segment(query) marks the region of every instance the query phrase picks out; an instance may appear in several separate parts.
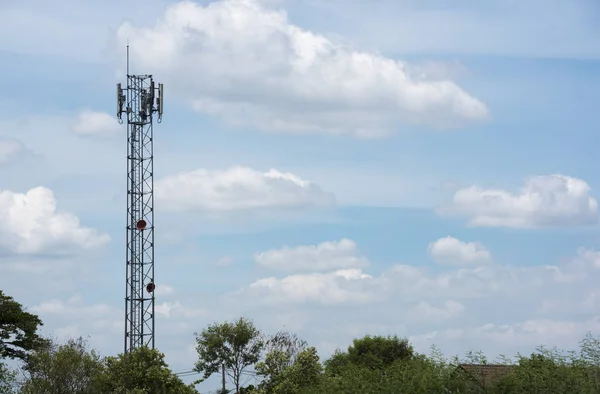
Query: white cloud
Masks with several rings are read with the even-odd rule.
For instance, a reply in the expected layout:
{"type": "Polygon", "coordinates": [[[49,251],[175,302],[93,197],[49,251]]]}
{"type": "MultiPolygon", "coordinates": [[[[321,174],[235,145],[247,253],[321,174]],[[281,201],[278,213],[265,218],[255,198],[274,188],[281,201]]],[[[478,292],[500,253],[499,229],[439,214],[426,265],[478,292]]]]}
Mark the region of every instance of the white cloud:
{"type": "Polygon", "coordinates": [[[93,335],[96,338],[102,338],[102,334],[114,337],[114,336],[122,332],[123,326],[122,315],[121,311],[104,303],[87,304],[81,295],[78,294],[65,301],[56,298],[44,301],[30,308],[31,312],[39,315],[44,322],[49,321],[53,322],[58,321],[64,324],[68,322],[67,326],[62,325],[56,329],[55,333],[63,339],[70,337],[93,335]]]}
{"type": "Polygon", "coordinates": [[[430,243],[428,249],[431,256],[434,261],[441,264],[458,265],[479,264],[492,262],[491,252],[482,244],[474,242],[464,242],[450,236],[447,236],[430,243]]]}
{"type": "Polygon", "coordinates": [[[88,248],[97,246],[107,243],[110,239],[107,235],[99,233],[93,229],[81,226],[78,218],[73,214],[57,210],[57,204],[52,190],[42,187],[36,187],[23,194],[6,190],[0,191],[0,247],[11,252],[22,253],[36,253],[71,250],[73,248],[88,248]]]}
{"type": "MultiPolygon", "coordinates": [[[[335,303],[351,303],[367,300],[387,300],[399,307],[403,305],[422,309],[429,305],[443,304],[456,311],[460,302],[467,309],[484,301],[506,303],[518,299],[522,307],[529,307],[532,314],[543,314],[548,301],[556,302],[566,293],[578,300],[586,300],[595,280],[600,278],[600,252],[580,248],[576,258],[560,265],[530,266],[521,267],[501,264],[490,264],[460,268],[449,271],[432,271],[426,267],[417,267],[405,264],[397,264],[377,276],[370,275],[359,269],[340,270],[327,273],[292,275],[280,279],[272,277],[257,280],[241,292],[245,296],[252,295],[248,302],[255,302],[255,297],[276,304],[289,302],[330,304],[335,303]]],[[[487,316],[504,314],[492,309],[481,313],[487,316]]],[[[569,313],[574,309],[565,308],[561,313],[569,313]]]]}
{"type": "Polygon", "coordinates": [[[280,249],[274,249],[255,254],[254,258],[256,263],[267,268],[288,271],[324,271],[340,269],[357,268],[362,268],[368,265],[367,259],[359,255],[357,247],[355,242],[345,238],[338,241],[324,242],[317,245],[305,245],[292,248],[286,246],[280,249]]]}
{"type": "Polygon", "coordinates": [[[53,299],[41,302],[41,303],[31,308],[33,312],[42,314],[69,315],[84,313],[88,315],[102,315],[110,312],[111,310],[110,306],[103,304],[95,304],[91,306],[84,304],[84,300],[80,294],[76,294],[65,302],[57,299],[53,299]]]}
{"type": "Polygon", "coordinates": [[[0,138],[0,165],[7,163],[11,161],[17,157],[25,151],[23,144],[18,141],[11,139],[4,139],[0,138]]]}
{"type": "Polygon", "coordinates": [[[337,270],[330,273],[322,273],[293,275],[280,279],[273,277],[257,280],[248,287],[248,292],[261,298],[267,303],[306,303],[335,304],[351,302],[364,302],[372,299],[372,295],[367,291],[366,287],[373,278],[369,275],[365,274],[359,269],[337,270]]]}
{"type": "Polygon", "coordinates": [[[426,351],[430,344],[437,343],[449,356],[469,350],[482,350],[492,356],[503,353],[529,352],[538,344],[556,345],[571,348],[575,347],[586,331],[585,327],[598,327],[596,298],[590,296],[600,278],[600,252],[581,248],[575,258],[557,265],[519,267],[499,263],[441,271],[401,264],[396,265],[375,277],[359,270],[350,270],[352,280],[347,280],[338,272],[286,276],[279,279],[272,277],[259,280],[237,294],[228,306],[238,308],[267,325],[274,320],[269,316],[283,312],[298,317],[303,322],[298,329],[302,335],[320,346],[321,351],[330,351],[339,346],[344,347],[355,337],[366,334],[394,334],[409,336],[419,351],[426,351]]]}
{"type": "Polygon", "coordinates": [[[157,303],[155,307],[156,313],[168,317],[180,317],[191,318],[204,315],[206,313],[204,310],[195,308],[189,307],[182,305],[180,301],[168,302],[157,303]]]}
{"type": "Polygon", "coordinates": [[[116,117],[104,112],[98,112],[87,109],[80,112],[77,118],[72,125],[72,131],[78,135],[87,136],[109,136],[117,134],[122,130],[124,130],[124,126],[119,125],[116,117]]]}
{"type": "Polygon", "coordinates": [[[433,331],[409,337],[410,342],[419,348],[425,348],[433,343],[448,356],[453,355],[464,355],[466,349],[477,351],[482,350],[492,363],[500,354],[515,359],[518,353],[527,355],[540,345],[567,350],[575,350],[587,332],[597,333],[600,329],[600,319],[593,317],[582,321],[540,318],[536,319],[530,319],[508,324],[485,324],[468,326],[461,328],[450,328],[433,331]]]}
{"type": "MultiPolygon", "coordinates": [[[[565,2],[561,0],[539,0],[507,4],[505,1],[495,0],[456,3],[452,9],[448,9],[444,0],[429,1],[426,8],[409,1],[379,2],[376,8],[370,2],[356,1],[319,1],[262,0],[260,2],[275,6],[291,4],[295,20],[310,20],[310,27],[323,32],[342,34],[347,38],[376,48],[384,53],[415,53],[419,54],[468,53],[534,57],[555,56],[587,58],[600,56],[597,44],[598,26],[588,17],[595,4],[584,2],[565,2]],[[532,26],[530,17],[534,13],[538,23],[532,26]],[[547,43],[541,39],[553,35],[555,39],[547,43]],[[314,15],[326,16],[315,19],[314,15]],[[563,34],[555,35],[556,30],[563,34]]],[[[109,31],[119,26],[124,15],[135,23],[158,19],[164,11],[164,2],[160,0],[131,0],[125,3],[114,0],[83,4],[76,0],[62,0],[60,10],[43,0],[30,0],[26,2],[0,1],[0,48],[4,51],[29,54],[50,54],[78,60],[106,62],[109,54],[106,49],[109,31]],[[40,30],[25,30],[33,20],[40,30]]]]}
{"type": "Polygon", "coordinates": [[[480,226],[530,228],[592,225],[597,223],[598,215],[598,202],[590,193],[590,187],[584,180],[562,175],[554,175],[535,176],[528,179],[518,195],[504,190],[492,189],[485,189],[474,186],[459,190],[455,193],[451,206],[440,210],[440,213],[458,214],[467,217],[471,225],[480,226]]]}
{"type": "Polygon", "coordinates": [[[44,278],[48,278],[50,274],[55,274],[63,275],[66,270],[72,268],[72,262],[68,260],[62,260],[52,259],[51,265],[47,260],[43,259],[35,260],[30,258],[26,258],[19,260],[15,259],[15,256],[11,256],[10,260],[4,261],[0,265],[0,271],[4,271],[9,273],[25,275],[39,275],[44,274],[44,278]]]}
{"type": "Polygon", "coordinates": [[[156,297],[161,297],[173,295],[176,291],[171,286],[164,284],[159,284],[161,285],[156,285],[155,291],[154,292],[156,297]]]}
{"type": "Polygon", "coordinates": [[[122,351],[124,322],[122,309],[116,308],[106,303],[88,303],[80,294],[76,295],[66,300],[55,298],[44,301],[30,308],[30,312],[37,314],[44,323],[42,330],[43,335],[57,337],[60,341],[81,336],[90,339],[90,345],[96,349],[100,349],[103,354],[115,354],[122,351]],[[116,342],[115,338],[120,338],[116,342]]]}
{"type": "Polygon", "coordinates": [[[155,187],[155,195],[165,209],[180,211],[192,210],[222,212],[269,208],[300,208],[310,206],[331,206],[336,202],[333,195],[324,191],[320,187],[293,174],[280,172],[274,169],[264,173],[245,167],[233,167],[225,170],[212,170],[200,169],[167,177],[158,181],[155,187]]]}
{"type": "MultiPolygon", "coordinates": [[[[519,351],[526,353],[539,343],[574,348],[587,330],[600,327],[597,317],[597,298],[591,297],[600,279],[600,252],[581,248],[575,258],[556,265],[519,267],[498,263],[439,271],[400,263],[376,275],[355,269],[260,279],[226,297],[209,296],[202,292],[202,306],[171,300],[157,303],[157,343],[173,362],[172,367],[178,370],[186,370],[190,367],[174,357],[194,343],[192,332],[198,331],[210,323],[244,316],[252,318],[261,329],[271,333],[283,328],[296,332],[318,348],[322,356],[326,358],[335,347],[346,347],[353,338],[367,334],[394,334],[408,336],[418,351],[427,351],[430,344],[435,343],[448,355],[481,349],[491,356],[501,353],[515,354],[519,351]]],[[[101,303],[85,304],[80,296],[64,301],[50,298],[33,309],[46,322],[44,329],[62,335],[92,335],[93,344],[105,354],[113,354],[121,350],[121,341],[115,344],[114,337],[122,334],[122,307],[115,308],[101,303]]],[[[190,291],[177,288],[180,294],[190,291]]]]}
{"type": "MultiPolygon", "coordinates": [[[[123,307],[120,302],[116,308],[108,299],[104,302],[88,303],[81,295],[77,294],[67,299],[53,298],[31,307],[29,311],[38,315],[44,323],[42,330],[43,335],[57,336],[60,341],[81,336],[91,339],[89,344],[103,355],[114,355],[123,351],[124,320],[123,307]]],[[[172,368],[179,370],[189,370],[192,364],[185,364],[174,356],[193,342],[193,332],[207,324],[205,311],[176,300],[167,302],[157,303],[155,307],[156,315],[156,326],[155,335],[157,346],[167,354],[172,368]]]]}
{"type": "Polygon", "coordinates": [[[285,12],[266,9],[256,0],[222,0],[203,6],[190,1],[183,1],[169,7],[164,16],[154,27],[138,27],[125,23],[117,31],[122,44],[129,37],[132,53],[140,67],[154,70],[175,93],[185,98],[199,111],[219,116],[234,124],[250,123],[264,130],[298,132],[322,132],[336,134],[351,134],[362,137],[377,137],[393,131],[402,121],[446,128],[486,118],[489,112],[482,102],[471,96],[450,80],[429,79],[421,73],[413,74],[410,65],[377,54],[362,52],[291,24],[285,12]]]}

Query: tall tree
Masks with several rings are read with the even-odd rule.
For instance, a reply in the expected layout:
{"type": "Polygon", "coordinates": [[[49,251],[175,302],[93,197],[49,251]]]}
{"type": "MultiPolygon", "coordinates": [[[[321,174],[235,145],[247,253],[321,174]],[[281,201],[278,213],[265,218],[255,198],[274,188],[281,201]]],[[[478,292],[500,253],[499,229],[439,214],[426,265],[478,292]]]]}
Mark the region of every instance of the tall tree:
{"type": "Polygon", "coordinates": [[[161,394],[165,393],[176,394],[197,394],[196,390],[190,385],[185,385],[181,379],[172,373],[164,359],[164,354],[157,350],[141,347],[115,357],[106,357],[105,371],[99,380],[98,386],[102,393],[127,394],[161,394]]]}
{"type": "Polygon", "coordinates": [[[24,311],[23,306],[11,297],[6,295],[0,289],[0,359],[8,358],[25,360],[29,352],[44,345],[45,341],[37,334],[38,328],[43,325],[38,316],[24,311]]]}
{"type": "Polygon", "coordinates": [[[271,336],[265,342],[264,351],[265,355],[263,361],[259,362],[255,367],[258,374],[263,377],[260,387],[268,392],[274,387],[278,385],[282,374],[285,370],[293,365],[300,353],[306,349],[307,343],[296,335],[285,331],[281,331],[271,336]]]}
{"type": "Polygon", "coordinates": [[[78,394],[101,393],[95,385],[98,378],[103,373],[103,366],[102,359],[94,350],[90,350],[86,341],[81,337],[77,339],[69,339],[66,344],[58,345],[52,342],[46,346],[35,351],[31,354],[24,368],[28,376],[25,381],[21,393],[26,394],[43,394],[47,393],[78,394]]]}
{"type": "Polygon", "coordinates": [[[283,370],[276,378],[273,385],[266,392],[270,394],[296,394],[308,388],[317,387],[320,382],[323,368],[319,360],[316,348],[310,347],[299,352],[293,364],[283,370]]]}
{"type": "Polygon", "coordinates": [[[215,323],[209,326],[199,334],[195,333],[197,344],[198,360],[194,367],[196,371],[204,374],[204,380],[218,372],[224,367],[229,378],[235,386],[237,392],[239,392],[242,373],[246,368],[258,362],[264,343],[260,332],[250,320],[244,318],[231,322],[215,323]]]}
{"type": "Polygon", "coordinates": [[[271,336],[265,341],[264,350],[266,354],[277,351],[287,354],[290,358],[288,366],[293,364],[300,352],[301,352],[307,348],[307,342],[298,337],[296,334],[285,331],[280,331],[271,336]]]}

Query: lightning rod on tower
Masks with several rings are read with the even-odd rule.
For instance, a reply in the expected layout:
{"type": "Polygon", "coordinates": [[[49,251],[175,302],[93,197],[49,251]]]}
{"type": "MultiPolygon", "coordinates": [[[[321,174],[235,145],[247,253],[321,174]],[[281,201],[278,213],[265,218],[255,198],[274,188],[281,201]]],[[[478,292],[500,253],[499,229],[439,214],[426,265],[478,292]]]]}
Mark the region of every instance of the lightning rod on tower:
{"type": "Polygon", "coordinates": [[[127,88],[122,88],[121,83],[117,83],[117,116],[119,123],[123,124],[123,115],[126,116],[128,137],[127,172],[127,216],[126,239],[126,283],[124,352],[143,346],[155,348],[155,314],[154,227],[153,158],[153,120],[155,115],[158,123],[162,121],[163,107],[163,84],[155,85],[152,75],[130,75],[129,70],[129,44],[127,50],[127,88]]]}

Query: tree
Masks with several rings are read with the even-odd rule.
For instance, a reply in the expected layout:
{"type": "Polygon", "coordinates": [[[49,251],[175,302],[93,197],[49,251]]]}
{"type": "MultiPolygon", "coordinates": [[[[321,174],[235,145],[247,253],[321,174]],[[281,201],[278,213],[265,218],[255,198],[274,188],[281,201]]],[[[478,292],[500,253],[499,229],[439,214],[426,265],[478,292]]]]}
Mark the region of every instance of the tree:
{"type": "Polygon", "coordinates": [[[281,331],[271,336],[265,341],[264,350],[267,354],[274,351],[279,351],[289,355],[289,365],[293,365],[298,354],[307,348],[307,342],[298,337],[297,335],[286,331],[281,331]]]}
{"type": "Polygon", "coordinates": [[[374,369],[381,369],[390,366],[396,361],[412,357],[414,352],[407,339],[400,339],[396,336],[392,337],[374,336],[366,336],[362,338],[354,340],[352,345],[348,348],[348,360],[357,365],[374,369]]]}
{"type": "Polygon", "coordinates": [[[274,387],[279,384],[281,374],[288,368],[294,365],[299,354],[306,349],[307,343],[296,335],[285,331],[280,331],[265,341],[264,351],[265,355],[264,360],[259,363],[255,366],[258,375],[263,377],[260,387],[268,392],[274,387]]]}
{"type": "Polygon", "coordinates": [[[203,373],[205,379],[218,372],[224,366],[228,375],[236,389],[238,393],[240,389],[240,381],[242,373],[247,367],[258,362],[262,350],[264,346],[260,331],[254,326],[253,322],[244,318],[240,318],[234,322],[214,323],[203,330],[201,334],[195,333],[197,344],[198,360],[195,366],[195,371],[203,373]]]}
{"type": "Polygon", "coordinates": [[[103,363],[99,355],[93,350],[88,350],[87,342],[81,337],[75,340],[69,339],[66,344],[60,345],[50,342],[44,347],[33,352],[28,359],[24,369],[29,377],[25,380],[21,393],[26,394],[58,393],[65,394],[78,394],[101,393],[96,386],[97,380],[103,372],[103,363]]]}
{"type": "Polygon", "coordinates": [[[328,375],[333,376],[338,376],[342,374],[351,364],[347,353],[336,349],[332,356],[328,359],[324,361],[325,371],[328,375]]]}
{"type": "Polygon", "coordinates": [[[256,388],[254,385],[248,385],[250,386],[240,388],[239,394],[244,394],[257,393],[256,388]]]}
{"type": "Polygon", "coordinates": [[[299,394],[317,394],[330,393],[363,394],[395,393],[400,394],[427,393],[466,393],[466,379],[461,373],[455,374],[457,367],[436,355],[430,357],[419,354],[413,354],[412,356],[399,359],[382,369],[370,367],[349,362],[335,364],[335,374],[325,373],[316,385],[309,386],[299,391],[299,394]]]}
{"type": "Polygon", "coordinates": [[[44,345],[44,340],[38,336],[37,331],[39,327],[44,325],[38,316],[24,311],[23,306],[12,298],[6,295],[0,290],[0,359],[8,358],[25,360],[29,352],[44,345]]]}
{"type": "Polygon", "coordinates": [[[282,372],[279,377],[278,383],[274,388],[273,393],[280,394],[291,394],[300,393],[303,389],[315,387],[319,384],[323,369],[318,356],[316,348],[310,347],[299,353],[293,364],[282,372]]]}
{"type": "Polygon", "coordinates": [[[525,393],[541,393],[556,394],[569,392],[586,393],[593,393],[598,392],[599,384],[594,366],[589,364],[586,358],[573,352],[566,354],[556,349],[548,349],[540,347],[528,357],[519,356],[517,364],[513,366],[512,372],[499,381],[492,390],[493,393],[510,393],[514,392],[525,393]]]}
{"type": "Polygon", "coordinates": [[[99,380],[98,386],[102,393],[127,394],[161,394],[165,393],[180,394],[198,394],[192,385],[185,385],[181,379],[173,374],[164,360],[164,354],[157,350],[141,347],[115,357],[107,357],[105,361],[105,370],[99,380]]]}
{"type": "Polygon", "coordinates": [[[407,339],[401,339],[396,336],[372,336],[368,335],[362,338],[353,340],[353,344],[349,346],[347,352],[336,351],[332,357],[325,363],[326,369],[329,374],[337,374],[340,370],[344,370],[349,363],[360,367],[381,370],[390,366],[399,360],[409,359],[414,356],[414,351],[407,339]]]}
{"type": "Polygon", "coordinates": [[[10,369],[4,364],[0,362],[0,394],[11,394],[16,393],[17,387],[17,376],[16,371],[10,369]]]}

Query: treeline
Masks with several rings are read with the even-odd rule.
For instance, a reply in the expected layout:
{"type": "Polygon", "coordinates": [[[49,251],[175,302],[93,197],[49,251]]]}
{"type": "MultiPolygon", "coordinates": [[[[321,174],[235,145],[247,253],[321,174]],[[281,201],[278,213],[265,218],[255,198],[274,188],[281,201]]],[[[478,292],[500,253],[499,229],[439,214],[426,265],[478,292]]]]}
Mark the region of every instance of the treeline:
{"type": "Polygon", "coordinates": [[[463,361],[456,358],[447,361],[434,347],[430,355],[418,354],[406,340],[397,337],[367,336],[357,339],[344,351],[337,351],[327,360],[320,362],[317,350],[293,334],[282,332],[266,337],[248,320],[241,318],[234,322],[215,323],[196,335],[199,358],[194,370],[204,373],[205,379],[219,371],[219,365],[225,366],[232,383],[236,389],[232,392],[260,394],[329,394],[474,393],[540,393],[549,394],[600,393],[600,341],[590,333],[581,341],[579,350],[566,353],[541,347],[529,356],[517,355],[513,361],[501,356],[502,362],[492,364],[480,353],[468,353],[463,361]],[[252,370],[261,380],[255,385],[239,387],[246,369],[252,370]]]}
{"type": "Polygon", "coordinates": [[[119,356],[102,357],[81,338],[69,340],[62,344],[39,336],[38,329],[42,324],[38,317],[23,310],[20,304],[0,291],[0,394],[163,394],[198,394],[197,384],[214,375],[225,376],[225,388],[217,393],[264,394],[311,394],[492,393],[600,393],[600,341],[590,333],[581,342],[578,351],[563,352],[541,348],[529,356],[518,355],[514,359],[491,363],[480,354],[468,353],[464,359],[446,359],[435,349],[428,355],[417,353],[406,339],[390,336],[367,336],[354,340],[346,350],[335,352],[328,360],[320,360],[317,350],[296,335],[288,332],[281,332],[271,335],[264,334],[250,320],[242,318],[229,322],[214,323],[195,335],[199,359],[191,369],[203,378],[188,386],[171,371],[159,351],[143,348],[119,356]],[[21,360],[21,367],[14,371],[1,362],[7,359],[21,360]]]}

